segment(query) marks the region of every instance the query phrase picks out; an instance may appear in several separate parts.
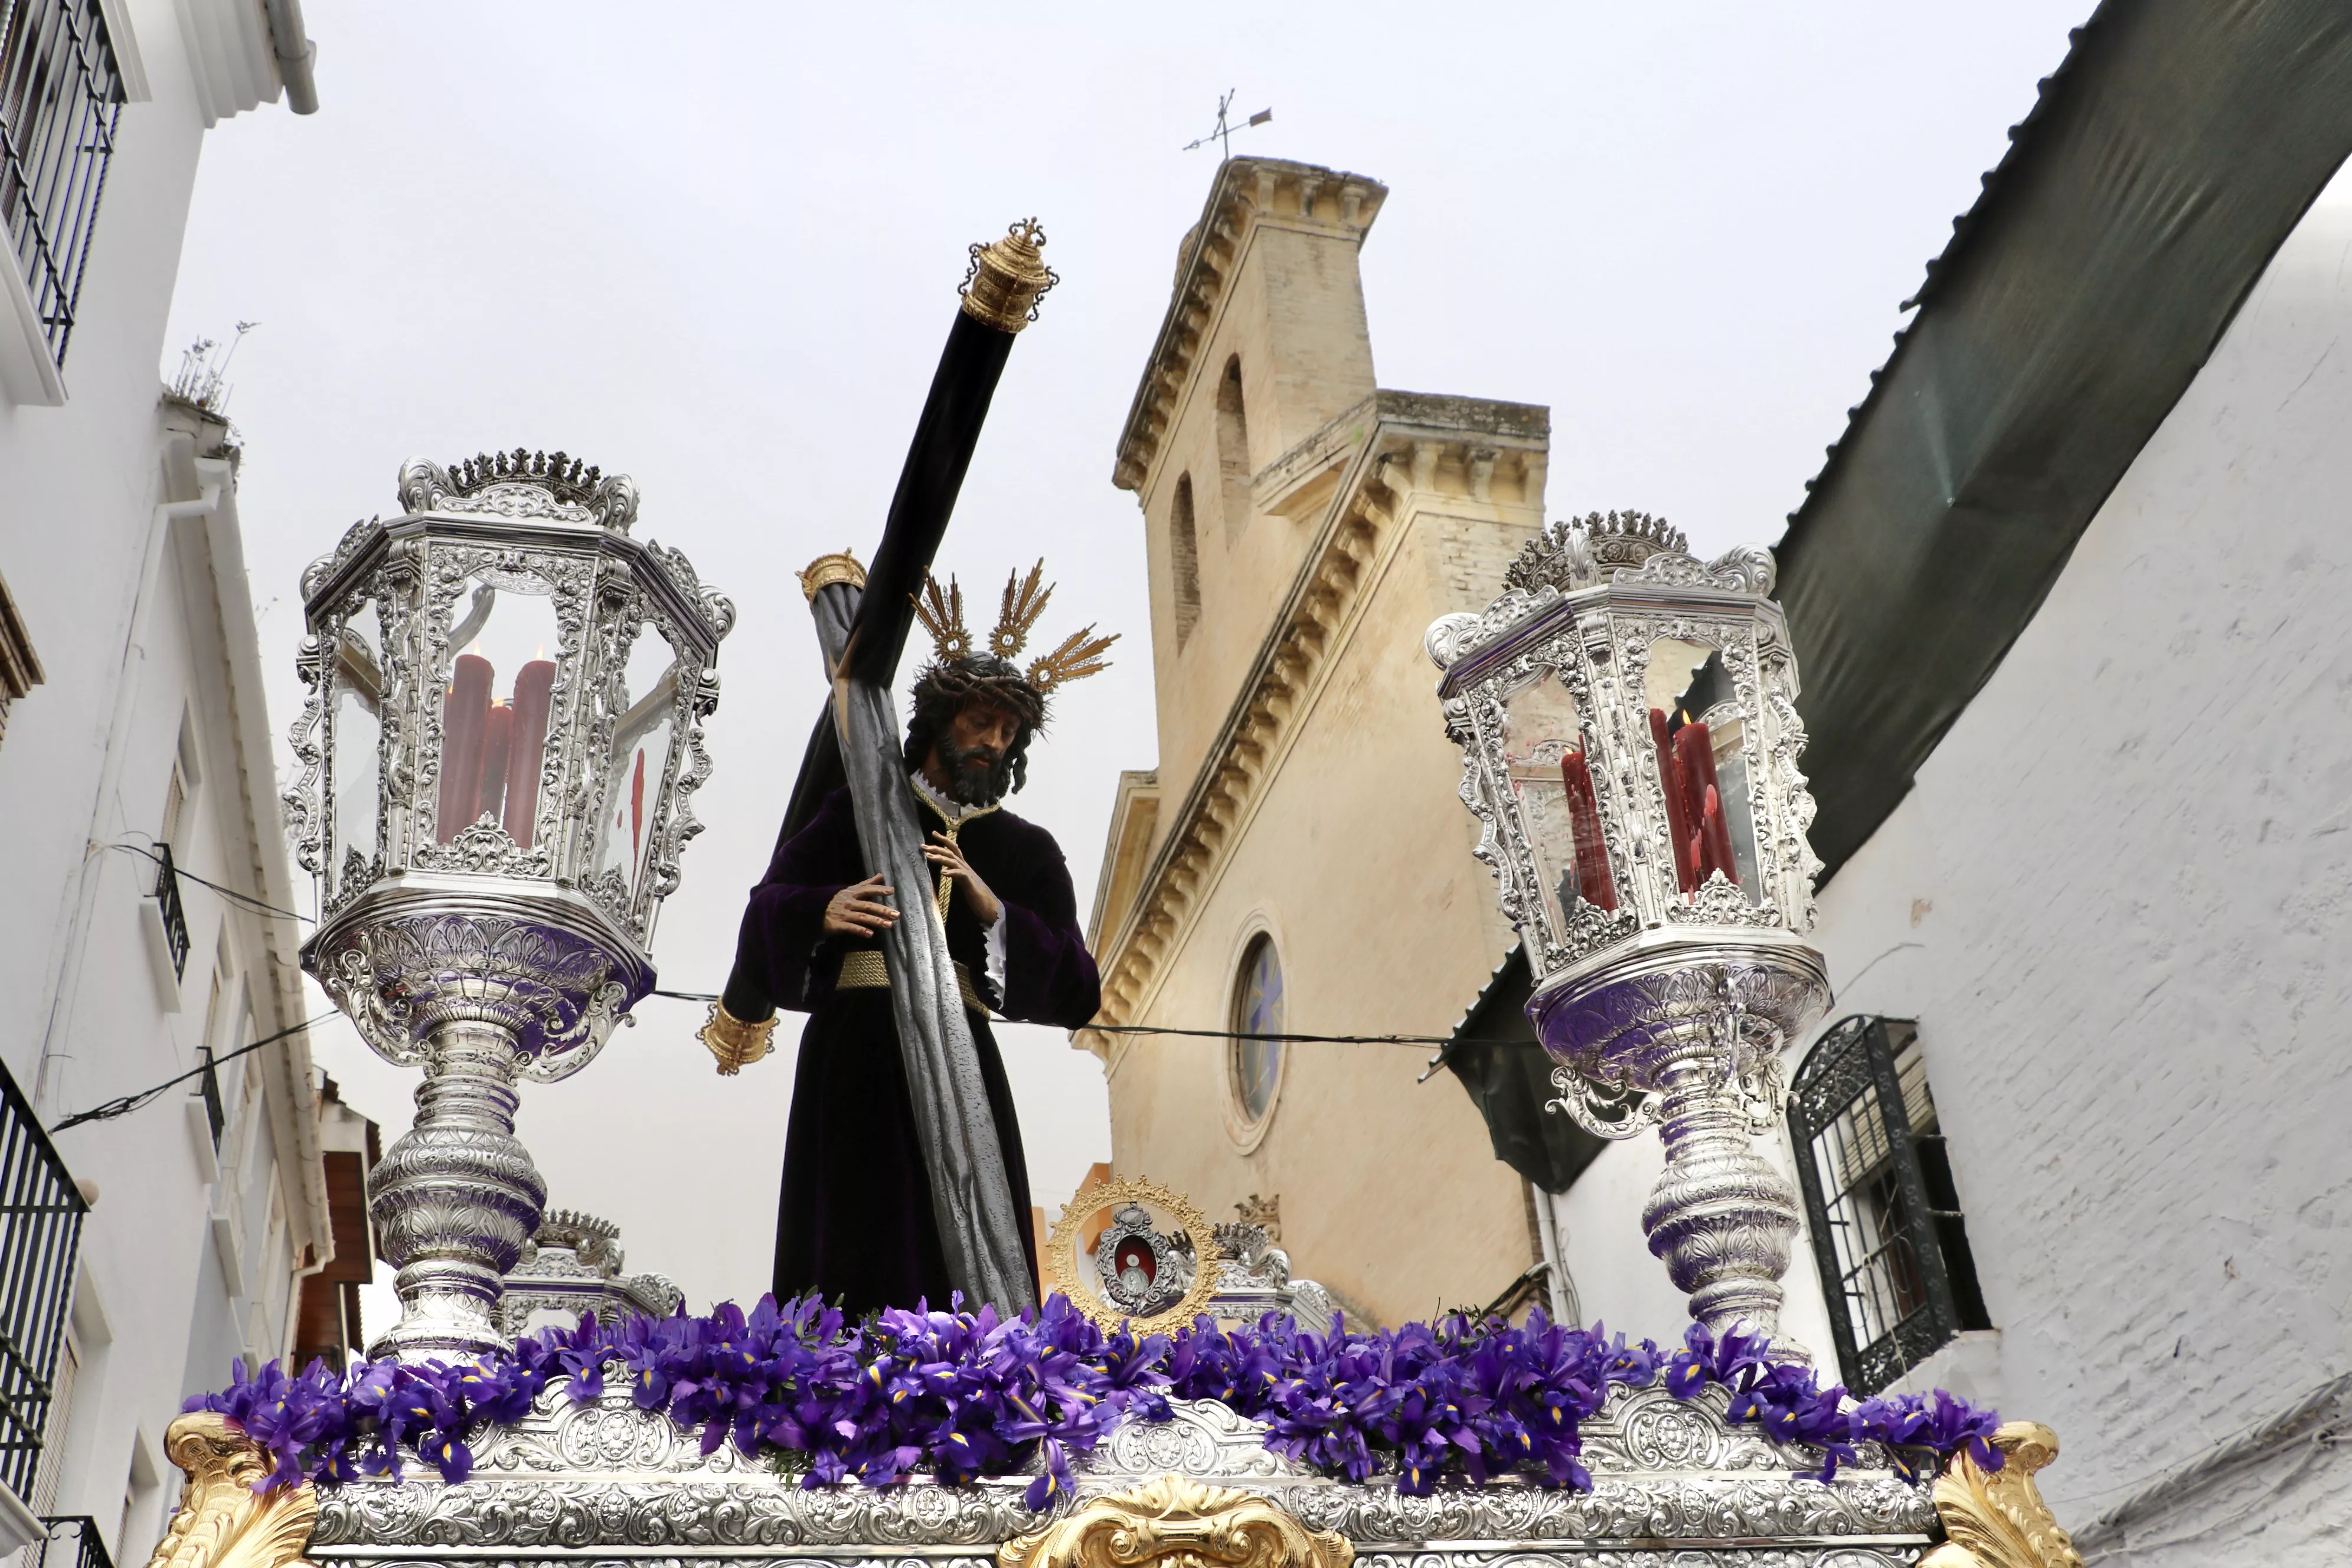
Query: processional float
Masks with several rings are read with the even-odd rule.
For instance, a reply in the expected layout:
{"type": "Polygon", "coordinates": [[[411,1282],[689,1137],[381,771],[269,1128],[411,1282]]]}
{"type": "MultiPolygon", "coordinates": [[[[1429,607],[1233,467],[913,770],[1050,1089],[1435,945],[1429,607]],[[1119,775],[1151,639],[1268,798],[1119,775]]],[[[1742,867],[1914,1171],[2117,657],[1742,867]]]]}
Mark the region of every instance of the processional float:
{"type": "MultiPolygon", "coordinates": [[[[358,525],[303,578],[309,626],[290,821],[322,906],[304,962],[380,1055],[425,1069],[416,1123],[387,1153],[370,1191],[382,1253],[397,1267],[402,1320],[370,1348],[376,1363],[180,1417],[166,1442],[189,1480],[153,1568],[277,1568],[300,1558],[353,1568],[581,1568],[643,1558],[683,1568],[843,1564],[879,1568],[1548,1568],[1548,1564],[2051,1568],[2078,1562],[2032,1480],[2057,1451],[2047,1429],[2016,1422],[1955,1453],[1931,1487],[1885,1442],[1853,1442],[1826,1481],[1819,1446],[1774,1440],[1727,1381],[1610,1380],[1586,1392],[1579,1486],[1508,1463],[1412,1487],[1386,1461],[1335,1469],[1218,1397],[1180,1397],[1107,1428],[1075,1461],[1016,1420],[1017,1473],[929,1474],[868,1488],[743,1434],[798,1430],[789,1399],[694,1430],[654,1376],[724,1381],[740,1321],[711,1320],[689,1363],[599,1351],[518,1382],[499,1284],[541,1222],[545,1190],[514,1130],[517,1084],[579,1071],[652,984],[651,930],[692,833],[717,648],[735,614],[676,551],[635,540],[635,489],[566,457],[521,452],[402,470],[399,517],[358,525]],[[319,1447],[360,1417],[408,1467],[363,1466],[319,1447]]],[[[1787,1185],[1748,1143],[1778,1116],[1780,1047],[1826,1004],[1821,959],[1805,942],[1812,889],[1794,665],[1760,549],[1702,565],[1647,520],[1590,520],[1535,541],[1492,608],[1432,627],[1444,722],[1465,750],[1464,795],[1539,981],[1530,1008],[1579,1122],[1612,1137],[1660,1127],[1669,1161],[1643,1224],[1711,1337],[1774,1330],[1796,1213],[1787,1185]]],[[[887,683],[1006,352],[1046,282],[1034,226],[1019,226],[975,265],[869,577],[838,557],[805,579],[833,685],[784,831],[846,779],[869,863],[922,887],[916,824],[875,781],[898,764],[887,683]]],[[[1076,1203],[1055,1232],[1055,1269],[1085,1319],[1170,1334],[1199,1311],[1281,1309],[1318,1325],[1330,1308],[1257,1226],[1207,1227],[1178,1194],[1129,1182],[1109,1228],[1086,1240],[1076,1203]],[[1192,1272],[1138,1277],[1143,1252],[1192,1272]]],[[[960,1080],[971,1040],[936,922],[893,928],[892,994],[953,1267],[974,1298],[1015,1311],[1032,1301],[982,1097],[960,1080]]],[[[703,1035],[726,1068],[764,1053],[774,1007],[738,973],[703,1035]]],[[[1114,1352],[1055,1375],[1100,1384],[1114,1352]]],[[[949,1372],[897,1371],[919,1399],[949,1372]]]]}

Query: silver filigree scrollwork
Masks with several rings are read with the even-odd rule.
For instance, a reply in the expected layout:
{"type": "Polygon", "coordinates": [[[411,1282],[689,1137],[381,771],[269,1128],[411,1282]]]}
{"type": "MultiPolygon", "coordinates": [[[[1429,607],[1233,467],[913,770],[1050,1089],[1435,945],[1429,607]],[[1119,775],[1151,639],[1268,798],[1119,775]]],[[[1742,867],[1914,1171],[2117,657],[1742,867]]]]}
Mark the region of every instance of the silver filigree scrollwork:
{"type": "Polygon", "coordinates": [[[516,1051],[534,1080],[555,1081],[585,1066],[607,1038],[620,1010],[641,994],[650,974],[631,972],[582,934],[519,915],[491,915],[431,900],[418,908],[338,931],[317,952],[320,984],[377,1053],[404,1066],[422,1060],[420,1041],[438,1024],[462,1017],[490,1018],[512,1033],[516,1051]]]}
{"type": "Polygon", "coordinates": [[[626,880],[618,869],[608,869],[603,873],[580,884],[581,889],[593,902],[624,927],[631,926],[633,920],[630,893],[626,880]]]}
{"type": "Polygon", "coordinates": [[[551,1323],[566,1328],[587,1314],[615,1324],[632,1316],[667,1317],[680,1306],[684,1294],[675,1283],[657,1274],[624,1275],[624,1255],[618,1246],[618,1226],[583,1213],[566,1210],[546,1214],[504,1279],[498,1318],[506,1334],[518,1337],[533,1327],[533,1315],[546,1313],[551,1323]]]}
{"type": "Polygon", "coordinates": [[[526,850],[520,847],[492,816],[487,813],[457,834],[448,844],[428,843],[418,846],[413,863],[423,868],[509,876],[547,877],[551,869],[551,851],[544,842],[526,850]]]}
{"type": "Polygon", "coordinates": [[[331,889],[322,908],[322,917],[331,919],[350,904],[383,875],[383,862],[381,856],[362,857],[357,846],[347,847],[341,869],[331,884],[331,889]]]}
{"type": "Polygon", "coordinates": [[[1170,1401],[1171,1419],[1165,1422],[1131,1421],[1118,1426],[1086,1463],[1093,1474],[1150,1476],[1171,1474],[1216,1480],[1223,1484],[1309,1478],[1314,1472],[1265,1447],[1266,1428],[1216,1401],[1170,1401]]]}
{"type": "Polygon", "coordinates": [[[734,625],[737,611],[730,598],[702,582],[683,551],[648,540],[646,552],[661,567],[677,591],[690,602],[698,605],[716,636],[723,640],[734,625]]]}
{"type": "Polygon", "coordinates": [[[323,584],[357,555],[369,538],[371,531],[380,526],[380,519],[373,518],[352,523],[332,552],[315,560],[305,569],[300,581],[301,590],[306,599],[315,595],[323,584]]]}
{"type": "Polygon", "coordinates": [[[1808,833],[1817,809],[1798,763],[1807,742],[1805,728],[1795,706],[1792,682],[1787,676],[1787,660],[1782,658],[1768,695],[1769,707],[1777,721],[1771,743],[1770,769],[1785,805],[1780,815],[1778,839],[1782,862],[1801,891],[1801,916],[1791,924],[1801,932],[1811,931],[1818,917],[1814,889],[1823,864],[1811,847],[1808,833]]]}
{"type": "Polygon", "coordinates": [[[1669,922],[1681,924],[1780,926],[1786,923],[1776,907],[1757,904],[1747,891],[1730,880],[1717,869],[1685,901],[1669,903],[1663,912],[1669,922]]]}
{"type": "Polygon", "coordinates": [[[1654,584],[1665,586],[1715,588],[1761,598],[1769,596],[1777,581],[1777,566],[1769,551],[1757,545],[1741,546],[1706,564],[1680,552],[1664,552],[1652,555],[1640,566],[1616,572],[1612,580],[1618,584],[1654,584]]]}
{"type": "MultiPolygon", "coordinates": [[[[1172,1475],[1261,1496],[1310,1529],[1335,1531],[1356,1545],[1359,1560],[1412,1568],[1559,1568],[1562,1563],[1801,1568],[1913,1563],[1933,1538],[1935,1512],[1925,1488],[1898,1479],[1877,1447],[1864,1444],[1830,1485],[1800,1473],[1821,1461],[1811,1447],[1772,1444],[1757,1426],[1729,1425],[1720,1387],[1683,1402],[1656,1388],[1613,1390],[1602,1412],[1583,1425],[1582,1458],[1595,1481],[1590,1492],[1539,1487],[1518,1476],[1407,1497],[1386,1474],[1347,1484],[1311,1474],[1264,1447],[1265,1429],[1213,1403],[1173,1402],[1169,1423],[1125,1422],[1077,1463],[1076,1506],[1172,1475]]],[[[309,1556],[353,1568],[416,1562],[589,1566],[623,1558],[688,1564],[989,1563],[999,1543],[1041,1522],[1021,1504],[1022,1477],[945,1488],[923,1479],[881,1489],[849,1484],[812,1489],[723,1443],[710,1453],[663,1415],[635,1410],[623,1387],[583,1404],[551,1387],[522,1421],[479,1435],[472,1479],[455,1487],[412,1465],[405,1481],[368,1475],[323,1493],[309,1556]]]]}
{"type": "Polygon", "coordinates": [[[325,718],[331,693],[329,641],[315,635],[304,638],[297,654],[297,672],[306,689],[302,710],[289,731],[289,742],[296,763],[296,777],[279,796],[286,809],[286,831],[297,863],[316,874],[324,865],[328,830],[324,797],[325,718]]]}
{"type": "MultiPolygon", "coordinates": [[[[1525,940],[1539,949],[1538,973],[1550,973],[1637,933],[1641,919],[1633,909],[1604,910],[1580,896],[1573,899],[1557,924],[1544,893],[1528,834],[1517,823],[1517,803],[1511,796],[1504,752],[1506,702],[1491,691],[1445,701],[1447,731],[1465,752],[1460,796],[1482,826],[1473,852],[1497,878],[1499,901],[1525,940]]],[[[1504,667],[1496,685],[1511,689],[1556,675],[1584,716],[1594,712],[1591,671],[1573,636],[1532,647],[1504,667]]],[[[1604,793],[1601,828],[1611,864],[1621,865],[1633,850],[1610,805],[1616,790],[1604,780],[1595,781],[1604,793]]],[[[1461,617],[1448,616],[1433,625],[1424,644],[1434,658],[1477,630],[1461,617]]],[[[1588,717],[1583,740],[1589,754],[1602,754],[1588,717]]]]}
{"type": "Polygon", "coordinates": [[[551,456],[519,447],[512,453],[487,454],[446,467],[425,458],[413,458],[403,467],[397,485],[401,506],[409,512],[484,513],[520,520],[540,519],[599,525],[625,535],[636,519],[638,498],[633,481],[624,475],[606,475],[560,451],[551,456]]]}
{"type": "Polygon", "coordinates": [[[1599,1083],[1565,1066],[1554,1068],[1549,1079],[1561,1092],[1559,1098],[1546,1102],[1546,1110],[1566,1113],[1585,1131],[1610,1141],[1622,1141],[1658,1124],[1663,1098],[1653,1092],[1599,1083]]]}

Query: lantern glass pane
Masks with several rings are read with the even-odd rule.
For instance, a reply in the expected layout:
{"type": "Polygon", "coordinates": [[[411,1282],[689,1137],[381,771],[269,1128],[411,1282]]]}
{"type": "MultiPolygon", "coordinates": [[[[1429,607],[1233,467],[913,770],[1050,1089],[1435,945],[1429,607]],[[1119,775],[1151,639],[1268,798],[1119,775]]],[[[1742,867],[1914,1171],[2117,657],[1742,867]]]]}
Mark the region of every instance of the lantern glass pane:
{"type": "Polygon", "coordinates": [[[661,816],[662,790],[667,773],[678,698],[679,669],[676,655],[658,629],[649,621],[640,627],[625,663],[620,689],[609,694],[614,727],[593,871],[598,879],[612,872],[635,896],[652,862],[661,816]]]}
{"type": "Polygon", "coordinates": [[[552,597],[478,581],[467,582],[450,611],[452,663],[444,681],[441,748],[436,811],[436,838],[445,844],[482,823],[501,828],[517,846],[529,848],[538,840],[542,806],[553,799],[544,779],[559,637],[552,597]]]}
{"type": "Polygon", "coordinates": [[[1679,893],[1689,898],[1718,873],[1759,902],[1750,777],[1744,745],[1747,721],[1720,652],[1703,644],[1662,637],[1652,643],[1645,682],[1653,750],[1664,797],[1673,867],[1679,893]]]}
{"type": "Polygon", "coordinates": [[[356,607],[335,633],[337,652],[331,674],[329,843],[325,872],[329,898],[341,897],[373,878],[372,867],[381,854],[381,749],[384,685],[378,605],[370,601],[356,607]]]}
{"type": "Polygon", "coordinates": [[[1620,901],[1607,855],[1591,772],[1587,765],[1579,705],[1556,671],[1549,668],[1506,698],[1502,749],[1514,804],[1533,858],[1553,932],[1564,935],[1580,903],[1613,910],[1620,901]]]}

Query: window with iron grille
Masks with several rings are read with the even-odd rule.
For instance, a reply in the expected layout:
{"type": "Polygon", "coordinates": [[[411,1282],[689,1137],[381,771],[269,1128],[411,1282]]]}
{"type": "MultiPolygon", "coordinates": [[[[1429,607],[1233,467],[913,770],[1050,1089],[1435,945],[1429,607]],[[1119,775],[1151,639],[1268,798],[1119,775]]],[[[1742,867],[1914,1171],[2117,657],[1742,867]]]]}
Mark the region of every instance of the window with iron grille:
{"type": "Polygon", "coordinates": [[[74,321],[79,289],[124,94],[99,0],[0,0],[0,216],[31,297],[49,353],[62,369],[74,321]]]}
{"type": "Polygon", "coordinates": [[[46,1435],[53,1418],[58,1373],[70,1307],[79,1239],[87,1205],[14,1079],[0,1065],[0,1483],[23,1500],[31,1498],[46,1435]]]}
{"type": "Polygon", "coordinates": [[[192,940],[186,923],[172,848],[169,841],[158,841],[156,847],[157,878],[153,891],[175,979],[183,978],[192,940]]]}
{"type": "Polygon", "coordinates": [[[1843,1020],[1826,1033],[1807,1058],[1790,1090],[1789,1117],[1811,1228],[1844,1383],[1857,1395],[1875,1394],[1963,1331],[1990,1328],[1913,1021],[1858,1016],[1843,1020]]]}

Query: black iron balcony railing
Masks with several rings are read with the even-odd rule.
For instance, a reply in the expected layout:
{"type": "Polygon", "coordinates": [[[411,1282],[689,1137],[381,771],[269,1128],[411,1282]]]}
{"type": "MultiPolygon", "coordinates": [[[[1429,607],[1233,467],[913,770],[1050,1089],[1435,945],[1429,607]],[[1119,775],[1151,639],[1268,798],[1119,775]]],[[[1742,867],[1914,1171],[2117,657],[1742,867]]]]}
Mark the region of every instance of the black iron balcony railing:
{"type": "Polygon", "coordinates": [[[38,1521],[46,1529],[45,1538],[35,1542],[20,1568],[114,1568],[111,1557],[95,1518],[88,1516],[44,1516],[38,1521]]]}
{"type": "Polygon", "coordinates": [[[1808,1216],[1844,1382],[1857,1396],[1878,1393],[1964,1330],[1990,1328],[1913,1023],[1857,1015],[1831,1028],[1808,1056],[1790,1089],[1789,1119],[1808,1216]]]}
{"type": "Polygon", "coordinates": [[[50,353],[62,369],[75,318],[78,297],[124,96],[114,51],[99,0],[0,0],[0,219],[29,290],[50,353]]]}
{"type": "Polygon", "coordinates": [[[158,872],[153,895],[156,899],[175,979],[183,978],[191,943],[170,843],[159,841],[156,846],[158,872]]]}
{"type": "Polygon", "coordinates": [[[28,1500],[52,1416],[54,1382],[71,1302],[79,1240],[87,1205],[13,1077],[0,1065],[0,1485],[28,1500]]]}
{"type": "Polygon", "coordinates": [[[211,1048],[205,1047],[201,1050],[202,1068],[198,1090],[204,1102],[212,1146],[215,1152],[219,1151],[225,1128],[225,1111],[216,1064],[211,1048]]]}

